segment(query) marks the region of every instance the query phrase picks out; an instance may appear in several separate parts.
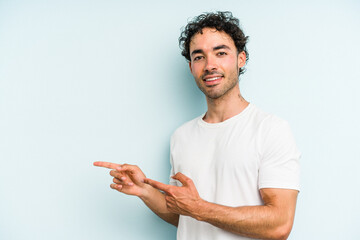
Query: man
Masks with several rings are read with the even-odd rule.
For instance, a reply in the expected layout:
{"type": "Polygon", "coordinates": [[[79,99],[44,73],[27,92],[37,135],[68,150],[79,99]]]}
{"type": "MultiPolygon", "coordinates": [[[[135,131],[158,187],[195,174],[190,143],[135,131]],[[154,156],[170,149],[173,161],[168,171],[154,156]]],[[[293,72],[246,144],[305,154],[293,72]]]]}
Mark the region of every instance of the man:
{"type": "Polygon", "coordinates": [[[182,53],[189,62],[190,70],[198,86],[206,97],[208,109],[205,114],[183,125],[175,131],[171,139],[171,151],[172,179],[168,185],[146,178],[143,172],[136,166],[126,164],[122,165],[97,161],[93,165],[114,169],[110,172],[114,182],[110,187],[123,193],[140,197],[151,210],[164,220],[178,227],[177,238],[185,240],[236,239],[286,239],[292,228],[299,185],[299,169],[298,160],[300,156],[288,125],[286,122],[274,116],[263,112],[248,102],[241,96],[238,77],[243,73],[248,57],[246,46],[247,38],[239,27],[239,21],[228,12],[201,14],[187,25],[179,40],[183,49],[182,53]]]}

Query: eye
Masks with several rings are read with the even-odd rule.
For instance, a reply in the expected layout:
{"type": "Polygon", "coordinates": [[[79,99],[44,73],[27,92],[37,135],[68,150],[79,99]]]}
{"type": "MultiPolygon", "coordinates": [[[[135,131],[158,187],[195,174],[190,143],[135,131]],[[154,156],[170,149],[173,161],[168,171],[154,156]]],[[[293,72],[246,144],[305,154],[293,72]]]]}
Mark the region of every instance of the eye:
{"type": "Polygon", "coordinates": [[[193,60],[193,61],[197,61],[203,58],[203,56],[196,56],[193,60]]]}
{"type": "Polygon", "coordinates": [[[225,52],[218,52],[217,55],[219,56],[223,56],[228,54],[225,52]]]}

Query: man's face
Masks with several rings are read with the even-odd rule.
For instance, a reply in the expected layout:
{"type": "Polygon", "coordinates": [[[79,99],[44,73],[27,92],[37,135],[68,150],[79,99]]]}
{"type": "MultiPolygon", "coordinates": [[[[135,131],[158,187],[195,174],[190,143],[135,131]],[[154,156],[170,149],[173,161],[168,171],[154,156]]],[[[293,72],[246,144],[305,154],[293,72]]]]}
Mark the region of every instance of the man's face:
{"type": "Polygon", "coordinates": [[[238,83],[239,68],[244,67],[246,60],[246,56],[244,52],[238,53],[233,40],[227,33],[211,28],[204,28],[202,34],[198,33],[193,36],[190,43],[190,58],[191,60],[189,64],[191,72],[194,77],[197,84],[201,91],[210,99],[217,99],[223,96],[235,87],[238,83]]]}

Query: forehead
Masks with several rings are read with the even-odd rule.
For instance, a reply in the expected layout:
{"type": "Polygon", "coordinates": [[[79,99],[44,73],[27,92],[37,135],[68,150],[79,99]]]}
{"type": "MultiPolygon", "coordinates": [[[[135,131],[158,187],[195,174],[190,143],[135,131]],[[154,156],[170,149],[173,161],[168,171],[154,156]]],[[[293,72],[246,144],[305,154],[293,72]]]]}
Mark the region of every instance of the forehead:
{"type": "Polygon", "coordinates": [[[196,33],[192,38],[189,45],[190,49],[190,53],[191,52],[196,49],[207,50],[213,49],[216,46],[222,45],[226,45],[232,49],[236,50],[236,48],[233,40],[230,35],[222,31],[217,31],[216,29],[212,28],[204,28],[203,30],[202,28],[202,33],[196,33]]]}

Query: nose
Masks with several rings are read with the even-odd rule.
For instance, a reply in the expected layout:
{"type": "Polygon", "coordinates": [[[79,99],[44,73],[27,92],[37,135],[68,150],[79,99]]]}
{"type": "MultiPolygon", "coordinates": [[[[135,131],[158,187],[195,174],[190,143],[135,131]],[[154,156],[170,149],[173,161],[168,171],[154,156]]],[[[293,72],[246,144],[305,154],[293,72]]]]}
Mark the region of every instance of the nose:
{"type": "Polygon", "coordinates": [[[212,71],[217,69],[218,67],[217,63],[216,58],[212,56],[208,56],[206,59],[205,71],[212,71]]]}

